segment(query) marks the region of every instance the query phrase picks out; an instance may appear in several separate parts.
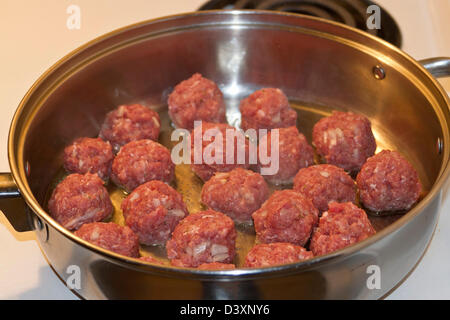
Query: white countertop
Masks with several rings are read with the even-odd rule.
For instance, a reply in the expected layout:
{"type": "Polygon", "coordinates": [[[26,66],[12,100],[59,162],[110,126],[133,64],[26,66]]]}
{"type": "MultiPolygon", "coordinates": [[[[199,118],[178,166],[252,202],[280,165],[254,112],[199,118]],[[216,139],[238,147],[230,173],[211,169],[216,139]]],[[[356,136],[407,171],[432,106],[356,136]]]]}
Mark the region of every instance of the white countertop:
{"type": "MultiPolygon", "coordinates": [[[[37,1],[19,0],[0,0],[1,17],[0,22],[2,45],[0,52],[0,68],[2,75],[0,82],[0,171],[9,172],[6,144],[10,122],[14,112],[22,97],[37,78],[49,67],[66,54],[89,40],[120,27],[144,20],[161,16],[196,10],[206,0],[169,0],[165,1],[151,0],[94,0],[41,0],[37,1]],[[78,5],[81,10],[81,30],[69,30],[66,26],[66,21],[69,16],[65,11],[71,4],[78,5]]],[[[0,241],[2,245],[2,253],[0,257],[0,299],[79,299],[70,292],[54,273],[42,254],[32,232],[16,233],[1,212],[0,214],[0,241]]],[[[377,2],[386,8],[399,24],[403,34],[403,49],[417,59],[436,56],[450,56],[450,32],[447,21],[450,10],[450,0],[378,0],[377,2]]],[[[450,214],[449,182],[444,191],[439,223],[431,244],[421,262],[406,280],[388,296],[388,299],[450,299],[450,214]]],[[[450,93],[450,79],[441,82],[450,93]]]]}

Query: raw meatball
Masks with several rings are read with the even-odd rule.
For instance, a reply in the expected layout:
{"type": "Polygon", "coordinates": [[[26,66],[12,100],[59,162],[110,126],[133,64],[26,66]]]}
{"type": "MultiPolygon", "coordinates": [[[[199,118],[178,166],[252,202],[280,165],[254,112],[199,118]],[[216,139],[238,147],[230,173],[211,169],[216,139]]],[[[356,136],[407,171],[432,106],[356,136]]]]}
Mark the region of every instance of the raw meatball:
{"type": "Polygon", "coordinates": [[[261,207],[262,203],[267,200],[269,193],[269,189],[264,179],[260,174],[241,168],[237,168],[229,172],[221,173],[217,173],[209,180],[204,185],[201,194],[201,201],[211,209],[224,213],[239,223],[251,223],[252,219],[251,214],[261,207]]]}
{"type": "Polygon", "coordinates": [[[288,243],[276,242],[278,243],[260,244],[255,245],[248,253],[245,260],[244,267],[256,268],[263,267],[267,267],[275,265],[287,264],[301,261],[313,258],[313,254],[302,247],[288,243]]]}
{"type": "Polygon", "coordinates": [[[235,265],[234,264],[230,264],[215,262],[211,263],[205,263],[200,265],[197,269],[202,270],[228,270],[235,269],[235,265]]]}
{"type": "Polygon", "coordinates": [[[203,122],[201,126],[196,127],[191,134],[191,168],[203,181],[207,181],[217,172],[228,172],[236,168],[249,168],[249,142],[241,131],[232,127],[227,124],[211,123],[203,122]],[[216,154],[214,148],[216,138],[213,136],[220,133],[222,138],[221,145],[220,154],[216,154]],[[227,147],[227,138],[226,140],[227,131],[231,134],[235,134],[235,138],[229,141],[233,141],[233,145],[227,147]],[[233,151],[233,156],[231,163],[227,163],[227,152],[233,151]],[[198,143],[200,147],[195,148],[196,140],[195,136],[204,137],[198,143]],[[205,138],[205,132],[211,133],[211,137],[205,138]],[[242,159],[238,159],[238,153],[243,155],[242,159]],[[204,153],[212,159],[203,158],[204,153]],[[196,155],[200,162],[196,163],[196,155]]]}
{"type": "Polygon", "coordinates": [[[100,131],[99,137],[110,142],[117,153],[120,147],[132,141],[146,139],[157,140],[159,135],[160,127],[160,119],[158,113],[150,109],[139,104],[135,104],[131,105],[123,105],[108,113],[100,131]]]}
{"type": "Polygon", "coordinates": [[[172,234],[172,238],[166,243],[167,255],[173,266],[190,267],[197,267],[205,263],[217,262],[226,263],[232,263],[235,253],[235,245],[236,233],[233,220],[224,214],[212,210],[208,210],[190,214],[179,223],[172,234]]]}
{"type": "Polygon", "coordinates": [[[328,164],[332,164],[342,168],[347,171],[355,172],[360,170],[361,166],[365,163],[366,159],[374,154],[376,147],[375,139],[371,129],[371,123],[366,117],[349,112],[340,112],[334,111],[331,116],[323,118],[314,125],[313,132],[313,142],[318,152],[325,160],[328,164]]]}
{"type": "Polygon", "coordinates": [[[99,138],[79,138],[64,149],[64,168],[70,173],[77,173],[81,174],[90,173],[97,173],[99,177],[106,181],[109,177],[112,162],[114,157],[110,143],[106,142],[99,138]]]}
{"type": "Polygon", "coordinates": [[[140,243],[148,245],[156,245],[165,244],[178,222],[186,216],[188,212],[181,195],[171,187],[163,182],[155,180],[139,186],[125,198],[121,205],[126,224],[138,235],[140,243]]]}
{"type": "Polygon", "coordinates": [[[48,207],[51,215],[55,220],[68,230],[75,230],[85,223],[88,223],[100,221],[111,215],[113,208],[108,192],[103,185],[104,181],[99,178],[97,174],[92,174],[88,173],[83,175],[79,174],[70,174],[61,182],[57,186],[53,191],[52,195],[48,203],[48,207]]]}
{"type": "Polygon", "coordinates": [[[356,188],[355,183],[351,177],[342,169],[333,165],[321,164],[302,169],[298,172],[294,179],[294,185],[293,189],[312,201],[316,208],[321,212],[328,210],[328,204],[332,202],[356,202],[356,188]]]}
{"type": "Polygon", "coordinates": [[[85,224],[79,229],[75,231],[75,235],[87,241],[103,248],[123,255],[137,258],[139,255],[139,245],[138,238],[129,227],[119,225],[111,222],[108,223],[98,222],[85,224]]]}
{"type": "Polygon", "coordinates": [[[201,74],[197,73],[190,78],[178,84],[168,98],[168,103],[169,115],[176,127],[191,130],[193,129],[195,120],[200,120],[208,122],[225,122],[225,106],[222,93],[215,83],[209,79],[203,78],[201,74]]]}
{"type": "Polygon", "coordinates": [[[357,177],[357,184],[360,190],[360,195],[361,201],[365,207],[373,211],[385,211],[408,210],[418,201],[422,188],[417,172],[414,168],[399,152],[385,150],[367,160],[357,177]]]}
{"type": "Polygon", "coordinates": [[[270,88],[265,88],[254,92],[240,103],[241,121],[241,128],[245,130],[252,128],[253,129],[268,129],[289,127],[296,125],[297,117],[296,111],[291,108],[288,100],[284,93],[280,89],[270,88]]]}
{"type": "Polygon", "coordinates": [[[171,182],[174,176],[174,172],[175,166],[172,161],[170,151],[160,144],[151,140],[146,139],[131,142],[122,147],[120,151],[115,158],[112,165],[112,169],[111,178],[113,182],[122,187],[129,192],[133,190],[138,186],[146,182],[153,180],[159,180],[167,183],[171,182]]]}
{"type": "Polygon", "coordinates": [[[252,214],[253,219],[258,241],[262,243],[283,242],[287,242],[302,246],[308,241],[312,231],[318,220],[318,211],[314,206],[311,200],[292,190],[275,191],[270,198],[263,204],[261,208],[252,214]]]}
{"type": "MultiPolygon", "coordinates": [[[[292,183],[293,178],[298,171],[302,168],[308,167],[314,163],[314,150],[308,143],[304,135],[298,132],[297,126],[287,128],[273,129],[278,131],[278,157],[278,169],[277,173],[270,175],[264,175],[265,179],[274,184],[287,184],[292,183]]],[[[264,164],[260,157],[261,153],[264,155],[271,155],[273,151],[271,146],[272,132],[271,130],[267,136],[267,141],[261,140],[259,146],[257,170],[262,173],[261,168],[270,168],[273,163],[264,164]]]]}
{"type": "Polygon", "coordinates": [[[319,221],[318,227],[314,230],[310,245],[310,249],[315,256],[327,254],[359,242],[376,233],[370,222],[365,212],[352,203],[347,203],[330,203],[328,211],[324,212],[319,221]]]}

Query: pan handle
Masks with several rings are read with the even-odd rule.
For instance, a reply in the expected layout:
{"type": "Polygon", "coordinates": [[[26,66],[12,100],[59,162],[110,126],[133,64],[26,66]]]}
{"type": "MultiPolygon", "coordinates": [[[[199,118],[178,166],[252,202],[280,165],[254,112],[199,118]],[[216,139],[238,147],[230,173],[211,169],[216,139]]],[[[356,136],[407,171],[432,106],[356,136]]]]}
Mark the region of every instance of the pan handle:
{"type": "Polygon", "coordinates": [[[31,224],[29,218],[29,209],[27,205],[23,199],[17,186],[11,174],[9,173],[0,173],[0,209],[4,214],[10,223],[17,232],[23,232],[32,230],[31,224]]]}
{"type": "Polygon", "coordinates": [[[424,67],[435,77],[437,78],[450,76],[450,58],[444,57],[440,57],[436,58],[432,58],[419,61],[422,65],[424,67]]]}

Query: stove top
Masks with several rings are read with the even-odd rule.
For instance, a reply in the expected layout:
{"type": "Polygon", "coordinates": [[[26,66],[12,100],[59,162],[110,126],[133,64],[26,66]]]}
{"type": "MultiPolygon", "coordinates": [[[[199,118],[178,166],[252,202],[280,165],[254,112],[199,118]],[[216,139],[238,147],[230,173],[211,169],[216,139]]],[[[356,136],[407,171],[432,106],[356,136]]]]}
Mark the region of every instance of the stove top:
{"type": "Polygon", "coordinates": [[[252,9],[282,11],[303,14],[323,18],[348,25],[359,29],[381,38],[401,48],[402,40],[400,31],[394,19],[390,16],[388,12],[379,6],[381,20],[380,29],[369,29],[366,23],[367,19],[372,13],[367,14],[367,8],[372,5],[377,5],[373,2],[368,0],[210,0],[201,6],[198,10],[228,9],[226,10],[252,9]]]}

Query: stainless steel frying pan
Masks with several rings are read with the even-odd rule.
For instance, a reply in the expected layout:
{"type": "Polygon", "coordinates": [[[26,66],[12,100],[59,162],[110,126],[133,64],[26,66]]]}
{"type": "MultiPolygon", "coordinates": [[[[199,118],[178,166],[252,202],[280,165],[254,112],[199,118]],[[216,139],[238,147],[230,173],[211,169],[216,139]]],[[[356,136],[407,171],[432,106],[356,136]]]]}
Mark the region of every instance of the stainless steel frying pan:
{"type": "MultiPolygon", "coordinates": [[[[0,206],[17,231],[35,230],[42,250],[54,269],[63,280],[68,279],[68,266],[77,265],[81,272],[81,287],[74,292],[86,298],[173,298],[177,299],[224,298],[380,298],[406,276],[419,260],[430,241],[437,222],[442,187],[449,174],[450,130],[449,98],[433,76],[449,75],[450,60],[442,58],[426,61],[423,66],[400,50],[381,40],[352,28],[323,20],[299,15],[259,11],[211,11],[166,17],[129,26],[101,37],[72,52],[47,71],[32,87],[21,102],[12,121],[8,145],[11,173],[2,174],[0,181],[1,197],[0,206]],[[122,103],[140,102],[159,110],[163,120],[161,142],[170,146],[168,138],[172,128],[167,117],[166,99],[175,84],[198,71],[218,83],[227,100],[229,123],[239,124],[238,101],[260,87],[279,87],[286,93],[299,114],[298,128],[310,139],[312,126],[318,119],[334,110],[348,110],[363,114],[371,119],[379,148],[400,150],[417,168],[426,191],[419,203],[405,215],[371,218],[379,233],[365,241],[331,254],[299,263],[261,269],[241,269],[222,271],[203,271],[156,266],[115,254],[81,240],[55,222],[46,211],[46,199],[61,175],[62,149],[78,136],[96,136],[106,113],[122,103]],[[381,273],[381,289],[371,289],[367,286],[368,268],[372,265],[379,266],[381,273]]],[[[175,185],[184,195],[190,210],[199,209],[195,194],[201,186],[187,167],[177,168],[175,185]]],[[[240,230],[238,263],[253,238],[249,230],[240,230]]],[[[122,195],[111,186],[111,196],[117,207],[122,195]]],[[[142,248],[144,252],[159,255],[158,249],[142,248]]],[[[120,223],[120,212],[116,209],[115,219],[120,223]]]]}

